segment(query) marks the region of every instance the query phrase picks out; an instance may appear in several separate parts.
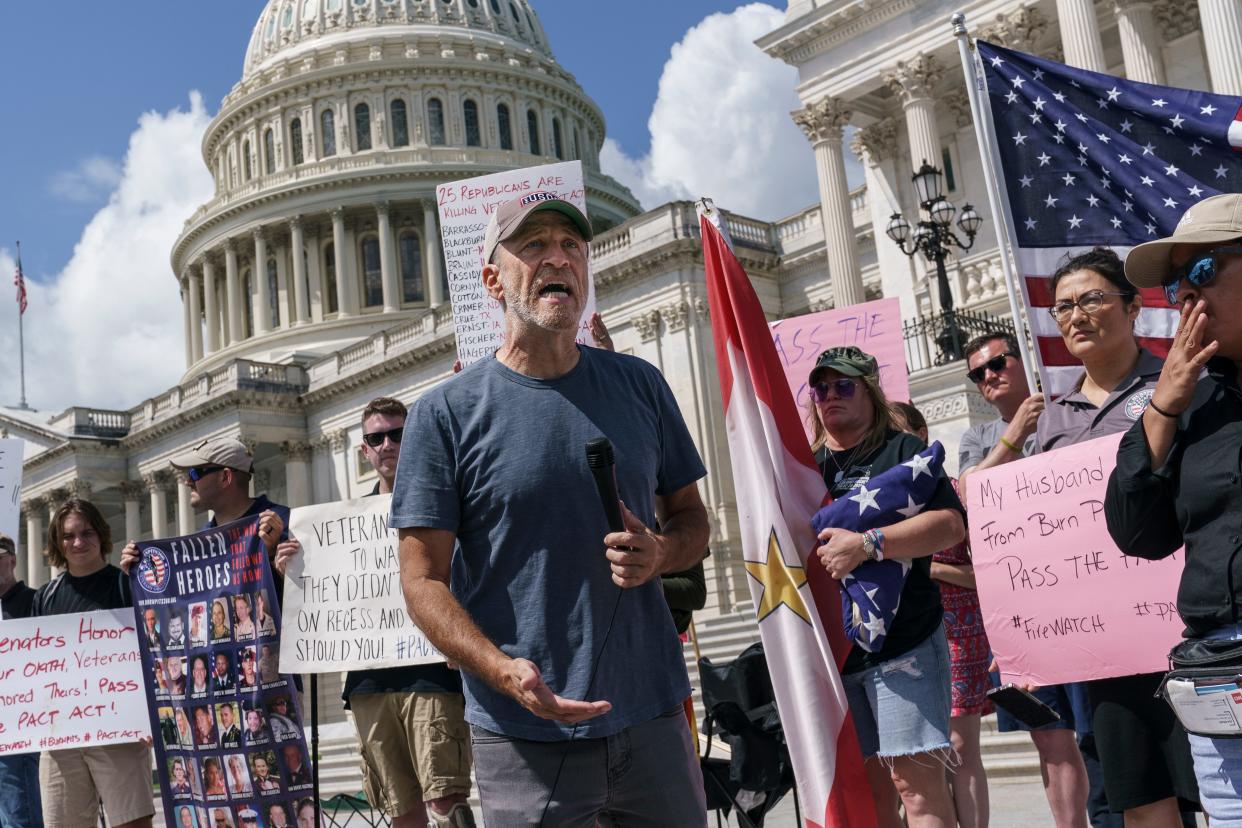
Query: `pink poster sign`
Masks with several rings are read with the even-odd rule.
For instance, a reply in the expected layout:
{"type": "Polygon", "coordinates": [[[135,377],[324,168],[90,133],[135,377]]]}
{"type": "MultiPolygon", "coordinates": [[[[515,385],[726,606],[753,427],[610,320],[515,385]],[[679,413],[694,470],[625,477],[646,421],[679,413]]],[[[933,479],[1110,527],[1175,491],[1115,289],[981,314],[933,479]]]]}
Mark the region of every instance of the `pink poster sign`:
{"type": "Polygon", "coordinates": [[[1176,612],[1176,596],[1183,566],[1182,552],[1157,562],[1122,555],[1107,533],[1102,503],[1121,437],[1120,433],[971,474],[967,479],[967,506],[972,554],[985,627],[1004,681],[1047,685],[1167,670],[1167,653],[1180,639],[1183,626],[1176,612]]]}
{"type": "Polygon", "coordinates": [[[770,325],[777,349],[790,387],[800,411],[804,411],[807,401],[807,378],[820,353],[831,347],[853,345],[874,356],[878,362],[881,385],[891,401],[906,401],[910,400],[899,299],[886,298],[873,301],[780,320],[770,325]]]}

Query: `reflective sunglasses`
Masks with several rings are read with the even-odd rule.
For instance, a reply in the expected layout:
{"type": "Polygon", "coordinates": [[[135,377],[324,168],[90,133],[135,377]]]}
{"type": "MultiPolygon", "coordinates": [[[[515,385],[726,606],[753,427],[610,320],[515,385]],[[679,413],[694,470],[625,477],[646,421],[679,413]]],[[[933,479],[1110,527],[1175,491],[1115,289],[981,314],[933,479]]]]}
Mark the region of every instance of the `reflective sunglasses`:
{"type": "Polygon", "coordinates": [[[1123,297],[1128,294],[1117,292],[1107,292],[1099,290],[1092,290],[1086,292],[1076,300],[1062,300],[1050,306],[1047,312],[1061,325],[1071,317],[1075,307],[1079,308],[1087,315],[1093,315],[1100,310],[1103,305],[1105,296],[1114,296],[1123,297]]]}
{"type": "Polygon", "coordinates": [[[821,382],[811,385],[809,390],[811,398],[819,404],[828,401],[830,391],[839,399],[852,399],[857,389],[857,380],[849,378],[841,378],[830,382],[821,382]]]}
{"type": "Polygon", "coordinates": [[[188,469],[186,473],[188,480],[193,483],[197,483],[202,479],[207,476],[221,471],[224,467],[220,466],[202,466],[188,469]]]}
{"type": "Polygon", "coordinates": [[[1007,358],[1017,356],[1008,352],[1004,352],[993,357],[975,368],[968,371],[966,376],[973,384],[978,384],[984,380],[987,371],[990,370],[997,375],[1005,368],[1007,358]]]}
{"type": "Polygon", "coordinates": [[[1172,275],[1171,281],[1163,285],[1166,300],[1170,306],[1178,306],[1177,294],[1182,280],[1186,280],[1195,287],[1202,287],[1215,279],[1220,265],[1218,258],[1221,254],[1242,254],[1242,246],[1226,246],[1213,249],[1194,257],[1172,275]]]}
{"type": "Polygon", "coordinates": [[[389,430],[371,433],[367,434],[363,434],[363,441],[370,447],[374,449],[380,448],[387,437],[394,445],[400,445],[403,431],[403,426],[389,430]]]}

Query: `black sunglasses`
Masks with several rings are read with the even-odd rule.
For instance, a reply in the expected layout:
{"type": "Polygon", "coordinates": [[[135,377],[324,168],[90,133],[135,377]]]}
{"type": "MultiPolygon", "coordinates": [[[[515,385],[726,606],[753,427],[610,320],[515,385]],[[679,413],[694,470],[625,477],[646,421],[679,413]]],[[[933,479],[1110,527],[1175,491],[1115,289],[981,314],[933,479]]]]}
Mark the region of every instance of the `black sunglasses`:
{"type": "Polygon", "coordinates": [[[219,466],[203,466],[188,469],[186,473],[189,481],[195,483],[207,476],[220,471],[225,467],[219,466]]]}
{"type": "Polygon", "coordinates": [[[810,395],[815,402],[820,403],[827,401],[830,391],[841,399],[852,399],[857,389],[857,380],[849,378],[840,378],[830,382],[819,382],[810,386],[810,395]]]}
{"type": "Polygon", "coordinates": [[[1016,356],[1010,353],[1006,352],[997,355],[991,358],[981,365],[967,372],[967,377],[972,383],[977,384],[983,381],[986,375],[986,371],[990,370],[994,373],[998,374],[1005,368],[1007,358],[1016,356]]]}
{"type": "Polygon", "coordinates": [[[403,431],[403,427],[399,427],[390,430],[363,434],[363,440],[366,445],[374,449],[381,448],[386,437],[395,445],[400,445],[403,431]]]}

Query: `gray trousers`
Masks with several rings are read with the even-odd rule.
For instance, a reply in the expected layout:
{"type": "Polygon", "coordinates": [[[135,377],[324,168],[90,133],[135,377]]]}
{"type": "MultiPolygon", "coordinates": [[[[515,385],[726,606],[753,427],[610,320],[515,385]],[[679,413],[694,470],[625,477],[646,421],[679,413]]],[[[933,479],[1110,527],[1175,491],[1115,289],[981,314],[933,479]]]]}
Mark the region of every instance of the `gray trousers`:
{"type": "Polygon", "coordinates": [[[705,793],[697,752],[692,742],[682,706],[606,738],[543,742],[512,738],[471,726],[475,768],[485,824],[489,828],[509,828],[513,826],[541,826],[545,828],[582,828],[636,826],[695,828],[706,825],[705,793]]]}

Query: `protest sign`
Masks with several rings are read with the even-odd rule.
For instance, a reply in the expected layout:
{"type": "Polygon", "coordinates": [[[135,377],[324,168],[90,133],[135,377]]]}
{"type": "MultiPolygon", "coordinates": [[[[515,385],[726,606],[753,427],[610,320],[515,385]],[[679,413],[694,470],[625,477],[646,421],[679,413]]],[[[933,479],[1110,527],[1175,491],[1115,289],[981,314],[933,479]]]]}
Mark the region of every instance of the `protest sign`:
{"type": "Polygon", "coordinates": [[[133,616],[129,609],[124,609],[0,621],[0,755],[134,742],[150,735],[143,678],[133,616]]]}
{"type": "MultiPolygon", "coordinates": [[[[502,344],[504,332],[503,313],[499,303],[486,293],[481,278],[483,240],[490,217],[499,205],[527,194],[547,192],[573,204],[587,214],[581,161],[574,161],[500,172],[437,186],[437,200],[441,225],[442,242],[459,358],[463,367],[490,355],[502,344]]],[[[588,268],[588,293],[577,339],[586,344],[592,343],[587,324],[595,309],[595,295],[593,279],[588,268]]]]}
{"type": "Polygon", "coordinates": [[[20,438],[2,438],[0,442],[0,533],[8,536],[16,542],[19,537],[20,503],[21,480],[24,444],[20,438]]]}
{"type": "Polygon", "coordinates": [[[181,828],[181,812],[200,828],[217,825],[240,826],[253,816],[258,825],[268,825],[275,812],[284,811],[286,825],[294,823],[298,800],[311,796],[313,784],[294,679],[278,669],[280,617],[266,549],[257,536],[258,516],[179,538],[139,542],[140,561],[131,571],[145,688],[165,814],[169,828],[181,828]]]}
{"type": "Polygon", "coordinates": [[[967,479],[967,502],[973,563],[986,630],[1004,681],[1049,685],[1167,670],[1167,652],[1181,639],[1182,624],[1176,612],[1176,595],[1183,565],[1182,552],[1157,562],[1122,555],[1107,533],[1102,505],[1121,435],[1117,434],[973,473],[967,479]]]}
{"type": "Polygon", "coordinates": [[[317,673],[380,668],[444,661],[443,657],[409,618],[401,589],[397,531],[387,528],[392,496],[387,494],[355,500],[297,508],[291,511],[290,534],[302,544],[302,554],[294,557],[287,568],[283,611],[289,622],[283,632],[280,656],[282,666],[295,672],[317,673]]]}
{"type": "Polygon", "coordinates": [[[890,400],[905,401],[910,400],[907,369],[905,360],[899,300],[888,298],[785,319],[771,323],[770,327],[789,387],[800,410],[805,407],[808,392],[807,379],[819,355],[826,349],[839,346],[855,346],[875,357],[879,368],[881,386],[890,400]]]}

